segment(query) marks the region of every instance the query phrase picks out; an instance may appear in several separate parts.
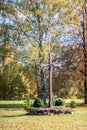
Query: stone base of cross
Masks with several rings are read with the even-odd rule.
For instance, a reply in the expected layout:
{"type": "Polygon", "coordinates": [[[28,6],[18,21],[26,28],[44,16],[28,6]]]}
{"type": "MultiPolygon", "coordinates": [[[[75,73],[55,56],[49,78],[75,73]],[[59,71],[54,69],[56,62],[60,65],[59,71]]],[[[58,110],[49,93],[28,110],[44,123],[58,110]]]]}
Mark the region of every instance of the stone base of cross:
{"type": "Polygon", "coordinates": [[[50,52],[49,55],[49,63],[47,64],[43,64],[42,62],[41,67],[49,67],[49,107],[52,107],[53,106],[52,101],[52,67],[61,67],[59,66],[61,65],[52,63],[52,52],[50,52]]]}

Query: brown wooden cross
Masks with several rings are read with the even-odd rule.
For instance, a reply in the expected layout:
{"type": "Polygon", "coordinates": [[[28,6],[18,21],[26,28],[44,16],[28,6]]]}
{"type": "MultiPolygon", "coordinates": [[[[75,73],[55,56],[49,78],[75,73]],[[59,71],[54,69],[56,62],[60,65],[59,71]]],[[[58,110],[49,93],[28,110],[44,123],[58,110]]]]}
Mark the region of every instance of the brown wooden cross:
{"type": "Polygon", "coordinates": [[[52,52],[50,50],[49,57],[49,62],[50,63],[46,64],[41,63],[41,67],[49,67],[49,107],[52,107],[53,103],[52,105],[52,67],[60,67],[60,64],[56,64],[52,63],[52,52]]]}

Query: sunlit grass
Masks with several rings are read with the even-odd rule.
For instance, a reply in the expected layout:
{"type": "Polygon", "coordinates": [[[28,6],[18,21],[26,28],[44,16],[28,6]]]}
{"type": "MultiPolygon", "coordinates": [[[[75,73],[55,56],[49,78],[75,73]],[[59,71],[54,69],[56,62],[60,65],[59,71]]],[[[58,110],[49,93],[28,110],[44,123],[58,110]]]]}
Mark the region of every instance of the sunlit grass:
{"type": "Polygon", "coordinates": [[[69,102],[74,101],[79,104],[80,104],[84,102],[84,99],[65,99],[66,104],[67,103],[71,103],[69,102]]]}
{"type": "MultiPolygon", "coordinates": [[[[21,103],[22,105],[23,101],[0,101],[0,106],[1,104],[5,105],[4,104],[8,106],[9,104],[13,104],[13,108],[8,107],[4,109],[2,108],[0,108],[0,130],[87,130],[87,107],[85,106],[74,108],[74,114],[59,115],[45,116],[32,116],[28,115],[24,109],[23,109],[21,103]],[[21,105],[19,108],[18,106],[15,110],[15,103],[17,106],[17,104],[21,105]]],[[[80,102],[82,103],[81,100],[80,102]]],[[[79,104],[79,101],[78,102],[79,104]]]]}
{"type": "Polygon", "coordinates": [[[2,100],[1,99],[0,104],[23,104],[24,101],[22,100],[2,100]]]}

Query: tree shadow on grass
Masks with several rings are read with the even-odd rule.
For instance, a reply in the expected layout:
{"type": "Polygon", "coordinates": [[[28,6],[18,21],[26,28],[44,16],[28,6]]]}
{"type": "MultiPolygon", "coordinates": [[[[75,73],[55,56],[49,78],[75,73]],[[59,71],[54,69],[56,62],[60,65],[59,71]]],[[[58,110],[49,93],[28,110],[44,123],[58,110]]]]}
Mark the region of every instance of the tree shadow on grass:
{"type": "Polygon", "coordinates": [[[23,105],[21,104],[0,104],[0,109],[7,111],[7,114],[5,115],[0,115],[0,118],[14,118],[26,116],[38,116],[40,115],[36,115],[32,114],[32,115],[25,111],[25,113],[23,114],[9,114],[8,116],[8,111],[19,111],[24,110],[23,107],[23,105]]]}
{"type": "Polygon", "coordinates": [[[13,115],[4,115],[0,116],[0,118],[10,118],[19,117],[28,116],[28,114],[26,112],[25,114],[13,115]]]}
{"type": "Polygon", "coordinates": [[[21,104],[0,104],[0,108],[7,109],[23,109],[23,105],[21,104]]]}
{"type": "Polygon", "coordinates": [[[18,117],[31,116],[43,116],[41,115],[36,115],[32,114],[32,115],[28,113],[23,114],[13,115],[4,115],[0,116],[0,118],[13,118],[18,117]]]}

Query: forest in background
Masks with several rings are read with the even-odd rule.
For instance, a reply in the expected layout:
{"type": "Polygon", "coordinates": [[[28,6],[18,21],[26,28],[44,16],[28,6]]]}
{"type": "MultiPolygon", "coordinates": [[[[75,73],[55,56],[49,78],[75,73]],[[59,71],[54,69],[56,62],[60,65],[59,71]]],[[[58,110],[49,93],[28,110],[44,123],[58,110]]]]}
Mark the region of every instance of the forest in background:
{"type": "Polygon", "coordinates": [[[50,1],[42,0],[1,0],[0,3],[0,99],[24,99],[28,96],[34,98],[38,96],[48,97],[49,91],[49,75],[48,68],[41,68],[40,65],[42,63],[48,63],[49,57],[48,57],[50,50],[53,52],[53,62],[62,65],[58,68],[53,68],[53,95],[57,95],[64,98],[86,98],[85,102],[87,103],[87,81],[86,83],[87,75],[87,57],[86,47],[87,43],[87,21],[86,0],[54,0],[50,1]],[[44,96],[43,91],[46,95],[44,96]]]}

